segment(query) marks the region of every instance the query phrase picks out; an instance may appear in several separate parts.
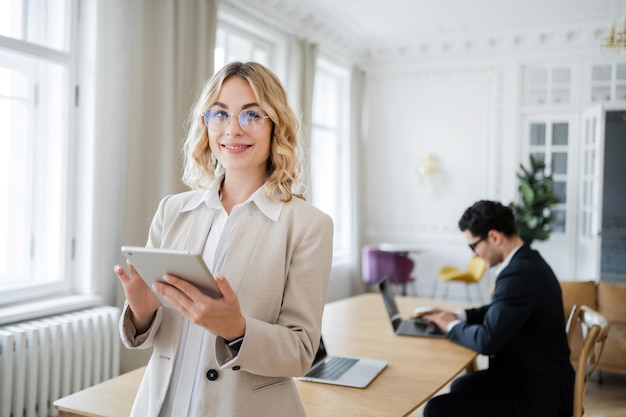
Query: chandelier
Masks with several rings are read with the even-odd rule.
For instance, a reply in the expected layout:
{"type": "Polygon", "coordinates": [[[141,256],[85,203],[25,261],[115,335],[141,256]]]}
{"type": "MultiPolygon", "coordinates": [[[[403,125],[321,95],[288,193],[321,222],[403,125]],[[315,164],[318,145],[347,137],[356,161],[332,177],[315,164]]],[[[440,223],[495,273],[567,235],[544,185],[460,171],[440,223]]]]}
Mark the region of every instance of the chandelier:
{"type": "Polygon", "coordinates": [[[610,26],[607,38],[602,41],[601,47],[604,49],[608,49],[615,50],[619,52],[626,52],[626,19],[625,19],[621,29],[619,32],[616,32],[614,24],[610,26]]]}

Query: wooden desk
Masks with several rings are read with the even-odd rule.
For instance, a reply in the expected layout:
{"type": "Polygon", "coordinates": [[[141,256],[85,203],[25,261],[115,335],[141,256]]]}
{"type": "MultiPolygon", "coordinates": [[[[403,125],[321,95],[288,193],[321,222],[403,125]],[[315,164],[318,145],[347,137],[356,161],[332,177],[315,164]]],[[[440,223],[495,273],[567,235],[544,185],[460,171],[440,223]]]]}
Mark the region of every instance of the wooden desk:
{"type": "MultiPolygon", "coordinates": [[[[445,339],[437,339],[396,336],[393,332],[380,294],[370,293],[326,304],[322,333],[329,353],[385,359],[389,361],[387,368],[365,389],[350,388],[297,380],[297,385],[306,410],[309,417],[348,416],[363,417],[406,416],[426,401],[475,360],[477,354],[445,339]]],[[[113,379],[55,401],[55,406],[61,411],[89,417],[127,417],[145,368],[141,368],[113,379]]],[[[409,316],[415,306],[442,306],[442,302],[406,297],[396,297],[403,316],[409,316]]],[[[447,303],[446,307],[454,308],[461,305],[447,303]]]]}

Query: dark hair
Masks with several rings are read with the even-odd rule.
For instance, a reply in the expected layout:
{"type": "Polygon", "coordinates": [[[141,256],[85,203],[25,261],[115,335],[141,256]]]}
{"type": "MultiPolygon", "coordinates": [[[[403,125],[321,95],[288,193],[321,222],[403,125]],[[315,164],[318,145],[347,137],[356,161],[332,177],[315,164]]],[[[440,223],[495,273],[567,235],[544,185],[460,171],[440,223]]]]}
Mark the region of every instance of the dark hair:
{"type": "Polygon", "coordinates": [[[511,209],[498,202],[482,200],[475,203],[465,211],[458,223],[458,225],[461,231],[469,230],[475,236],[485,237],[490,230],[496,230],[509,237],[517,234],[516,229],[514,215],[511,209]]]}

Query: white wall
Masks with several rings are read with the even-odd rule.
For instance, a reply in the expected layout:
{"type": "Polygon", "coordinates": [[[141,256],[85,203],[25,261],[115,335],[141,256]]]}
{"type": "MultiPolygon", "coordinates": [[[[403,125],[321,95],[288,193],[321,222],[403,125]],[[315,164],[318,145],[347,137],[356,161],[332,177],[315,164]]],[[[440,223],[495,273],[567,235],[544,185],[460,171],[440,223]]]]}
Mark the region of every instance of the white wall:
{"type": "Polygon", "coordinates": [[[457,222],[464,209],[478,199],[495,199],[507,201],[514,197],[515,171],[507,168],[517,165],[518,155],[514,119],[505,115],[504,104],[516,95],[515,84],[504,84],[517,69],[508,62],[492,64],[469,62],[452,65],[416,65],[412,68],[379,68],[370,78],[369,140],[364,144],[366,172],[363,209],[366,222],[365,236],[368,243],[393,242],[417,244],[425,250],[417,258],[418,295],[430,295],[437,271],[444,263],[465,267],[471,255],[457,226],[457,222]],[[440,171],[430,184],[419,176],[418,169],[426,154],[434,155],[440,171]]]}
{"type": "MultiPolygon", "coordinates": [[[[449,59],[426,58],[409,62],[380,63],[369,70],[369,139],[361,144],[364,154],[365,174],[361,205],[364,218],[363,243],[387,242],[417,244],[424,250],[417,258],[418,294],[430,295],[438,269],[445,264],[465,267],[471,255],[457,226],[458,219],[467,206],[480,199],[495,199],[507,204],[517,198],[517,180],[515,176],[521,161],[526,163],[523,142],[522,124],[524,113],[522,98],[525,65],[538,63],[555,64],[566,62],[573,67],[572,104],[563,109],[546,108],[543,114],[565,111],[579,116],[587,105],[584,98],[588,82],[590,63],[606,60],[606,56],[597,51],[582,50],[572,51],[564,47],[550,52],[543,50],[485,54],[449,59]],[[435,180],[432,191],[420,180],[417,170],[425,154],[435,155],[441,171],[435,180]]],[[[567,235],[553,236],[549,241],[532,244],[541,251],[561,279],[574,279],[576,209],[570,211],[573,226],[567,235]]],[[[570,167],[575,172],[578,143],[572,143],[570,167]]],[[[463,298],[465,293],[462,285],[451,289],[453,298],[463,298]]],[[[571,140],[578,140],[581,135],[572,131],[571,140]]],[[[490,284],[486,282],[483,289],[486,293],[490,284]]]]}

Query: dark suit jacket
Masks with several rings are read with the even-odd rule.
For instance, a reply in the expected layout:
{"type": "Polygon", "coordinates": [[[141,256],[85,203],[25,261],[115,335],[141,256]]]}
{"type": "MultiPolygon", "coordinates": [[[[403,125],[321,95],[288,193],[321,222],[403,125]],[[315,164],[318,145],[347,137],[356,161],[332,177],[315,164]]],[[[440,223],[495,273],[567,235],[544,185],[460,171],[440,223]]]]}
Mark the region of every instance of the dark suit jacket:
{"type": "Polygon", "coordinates": [[[523,409],[527,415],[540,416],[571,415],[573,399],[574,371],[570,362],[570,352],[567,342],[560,285],[552,270],[538,252],[525,245],[515,253],[510,262],[497,276],[491,304],[479,308],[466,310],[467,322],[454,326],[447,336],[450,340],[490,357],[487,373],[497,396],[504,396],[517,413],[523,409]]]}

